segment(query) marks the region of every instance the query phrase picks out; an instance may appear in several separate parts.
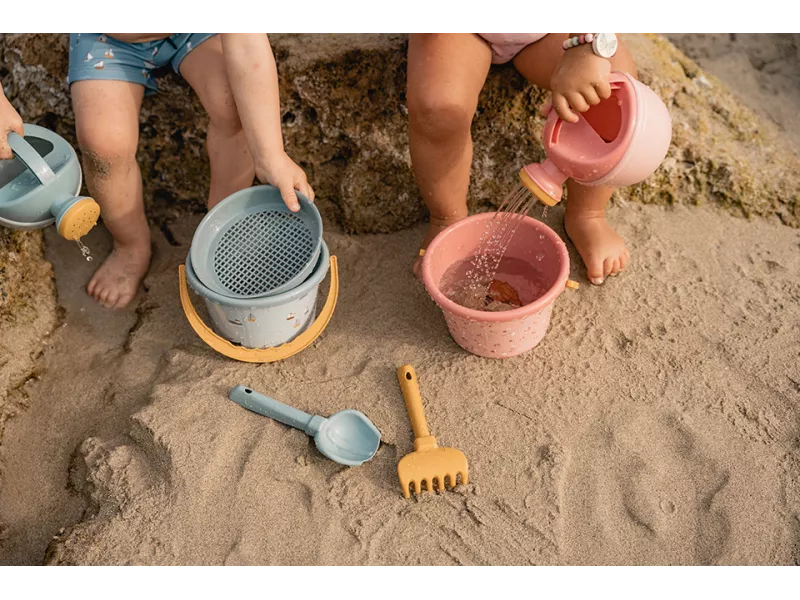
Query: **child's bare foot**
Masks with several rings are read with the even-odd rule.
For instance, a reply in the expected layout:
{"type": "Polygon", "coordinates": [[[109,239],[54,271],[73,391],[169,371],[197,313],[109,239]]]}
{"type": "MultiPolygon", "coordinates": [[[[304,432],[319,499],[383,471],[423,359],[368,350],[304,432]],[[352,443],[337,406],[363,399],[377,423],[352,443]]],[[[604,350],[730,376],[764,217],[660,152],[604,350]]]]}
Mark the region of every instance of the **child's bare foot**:
{"type": "Polygon", "coordinates": [[[582,211],[572,215],[568,209],[565,219],[566,231],[585,263],[590,282],[595,285],[601,285],[607,276],[616,276],[624,269],[631,257],[621,237],[611,227],[606,220],[604,211],[582,211]]]}
{"type": "Polygon", "coordinates": [[[128,246],[119,245],[115,243],[113,250],[96,272],[87,286],[88,293],[98,302],[106,308],[121,309],[127,306],[135,296],[138,290],[139,286],[149,267],[151,255],[151,248],[148,236],[143,242],[128,246]]]}
{"type": "MultiPolygon", "coordinates": [[[[426,235],[420,246],[420,249],[427,249],[428,246],[438,234],[452,224],[466,217],[466,215],[449,218],[439,218],[431,217],[426,235]]],[[[415,276],[419,279],[421,279],[421,272],[422,256],[418,256],[413,265],[413,269],[415,276]]]]}

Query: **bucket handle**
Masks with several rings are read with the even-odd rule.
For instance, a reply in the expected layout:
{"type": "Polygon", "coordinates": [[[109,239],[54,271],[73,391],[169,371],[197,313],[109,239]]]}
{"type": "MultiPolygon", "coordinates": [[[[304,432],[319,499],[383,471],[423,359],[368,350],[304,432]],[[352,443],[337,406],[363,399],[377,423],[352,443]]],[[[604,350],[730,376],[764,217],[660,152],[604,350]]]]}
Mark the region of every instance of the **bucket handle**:
{"type": "Polygon", "coordinates": [[[9,132],[7,139],[9,145],[13,152],[19,159],[35,176],[42,185],[47,185],[55,180],[55,174],[47,163],[31,145],[21,136],[14,132],[9,132]]]}
{"type": "Polygon", "coordinates": [[[183,310],[192,328],[203,341],[213,349],[223,355],[236,360],[253,363],[270,363],[288,358],[302,351],[312,344],[321,334],[329,324],[336,306],[339,291],[338,264],[335,256],[330,256],[330,284],[327,300],[316,320],[302,333],[293,340],[275,348],[252,349],[236,345],[218,335],[204,323],[197,313],[191,301],[188,289],[184,265],[179,266],[180,299],[183,310]]]}

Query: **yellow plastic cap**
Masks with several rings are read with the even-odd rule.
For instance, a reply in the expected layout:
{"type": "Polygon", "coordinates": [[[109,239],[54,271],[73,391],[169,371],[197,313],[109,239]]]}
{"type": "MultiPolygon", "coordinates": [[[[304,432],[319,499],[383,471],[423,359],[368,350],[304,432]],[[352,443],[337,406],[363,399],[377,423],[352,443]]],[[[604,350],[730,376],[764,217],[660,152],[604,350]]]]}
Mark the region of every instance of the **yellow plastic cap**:
{"type": "Polygon", "coordinates": [[[64,238],[71,241],[78,240],[89,232],[97,223],[100,213],[100,208],[97,202],[91,198],[85,197],[70,207],[59,223],[58,230],[59,234],[64,238]]]}
{"type": "Polygon", "coordinates": [[[519,171],[519,176],[524,186],[541,202],[546,205],[551,207],[556,205],[557,201],[552,198],[539,187],[523,168],[519,171]]]}

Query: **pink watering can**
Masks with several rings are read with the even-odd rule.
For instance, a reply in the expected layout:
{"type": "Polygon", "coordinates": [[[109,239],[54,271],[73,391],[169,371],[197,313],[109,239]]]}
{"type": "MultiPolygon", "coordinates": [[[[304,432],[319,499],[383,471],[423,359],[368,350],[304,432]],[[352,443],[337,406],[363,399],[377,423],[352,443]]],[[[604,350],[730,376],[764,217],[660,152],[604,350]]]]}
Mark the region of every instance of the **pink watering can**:
{"type": "Polygon", "coordinates": [[[611,96],[583,113],[578,113],[579,119],[577,123],[564,122],[550,107],[543,133],[543,144],[548,158],[540,164],[531,163],[519,171],[523,184],[544,204],[552,206],[561,201],[563,184],[569,177],[583,185],[621,187],[639,183],[654,173],[666,156],[671,140],[671,117],[663,101],[648,87],[626,73],[614,72],[609,77],[611,96]]]}

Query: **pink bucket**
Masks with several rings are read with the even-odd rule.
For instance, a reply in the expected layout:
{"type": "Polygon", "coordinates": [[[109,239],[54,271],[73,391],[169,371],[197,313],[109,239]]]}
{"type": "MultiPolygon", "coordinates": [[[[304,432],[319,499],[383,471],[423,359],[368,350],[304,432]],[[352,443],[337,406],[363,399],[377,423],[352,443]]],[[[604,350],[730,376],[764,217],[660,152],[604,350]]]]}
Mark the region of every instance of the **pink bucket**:
{"type": "MultiPolygon", "coordinates": [[[[523,304],[520,308],[502,312],[484,312],[463,307],[446,297],[439,287],[444,275],[450,267],[475,255],[482,236],[495,213],[485,213],[466,218],[452,225],[440,233],[427,248],[422,265],[423,282],[429,294],[442,311],[453,339],[466,350],[479,356],[490,358],[504,358],[519,355],[535,347],[543,338],[548,328],[554,301],[564,290],[567,284],[569,271],[569,255],[564,242],[550,227],[535,219],[525,216],[508,247],[503,259],[520,259],[537,271],[538,287],[535,291],[521,277],[506,276],[507,282],[517,289],[523,304]]],[[[498,271],[498,279],[503,279],[498,271]]]]}

